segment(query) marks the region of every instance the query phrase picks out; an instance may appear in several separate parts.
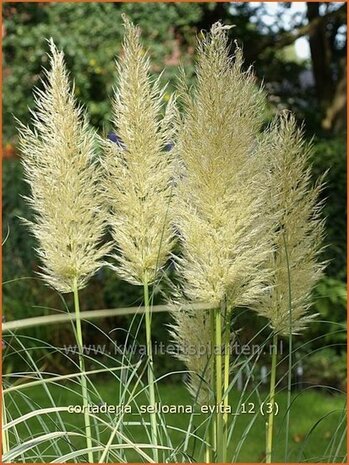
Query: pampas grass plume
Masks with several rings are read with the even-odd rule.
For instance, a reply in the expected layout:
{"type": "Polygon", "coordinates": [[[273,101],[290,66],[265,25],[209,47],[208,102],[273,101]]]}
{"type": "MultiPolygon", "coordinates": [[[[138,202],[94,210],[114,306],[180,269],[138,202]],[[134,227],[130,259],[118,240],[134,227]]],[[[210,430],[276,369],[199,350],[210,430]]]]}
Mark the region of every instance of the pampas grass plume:
{"type": "Polygon", "coordinates": [[[312,290],[322,275],[325,264],[320,258],[324,233],[324,221],[321,217],[322,202],[318,200],[322,189],[324,176],[320,178],[316,184],[312,184],[310,159],[311,153],[311,146],[305,143],[301,129],[297,128],[294,116],[285,112],[272,126],[266,137],[269,145],[267,160],[270,176],[270,201],[267,205],[267,210],[275,210],[278,219],[275,225],[276,231],[275,251],[271,254],[269,266],[274,270],[269,291],[265,295],[257,309],[260,314],[268,318],[274,331],[280,334],[287,335],[291,329],[293,334],[300,333],[315,316],[309,313],[312,290]]]}
{"type": "Polygon", "coordinates": [[[168,210],[171,197],[172,153],[166,150],[168,143],[174,139],[172,120],[175,111],[172,97],[163,116],[164,90],[160,90],[159,79],[154,81],[150,76],[150,61],[140,42],[140,31],[124,16],[125,34],[122,55],[117,65],[118,79],[113,102],[113,126],[123,144],[116,144],[111,141],[105,142],[105,156],[103,161],[105,170],[105,192],[110,211],[109,221],[113,238],[117,246],[118,253],[114,255],[116,263],[114,268],[122,279],[136,285],[154,282],[168,257],[173,243],[173,236],[169,219],[168,210]]]}
{"type": "Polygon", "coordinates": [[[95,134],[89,127],[84,111],[76,103],[65,66],[63,52],[58,51],[51,38],[50,45],[50,69],[46,71],[42,90],[36,89],[35,96],[36,107],[32,114],[33,129],[19,123],[19,139],[25,178],[31,189],[30,195],[26,200],[34,212],[34,220],[25,222],[38,242],[37,252],[43,262],[41,275],[47,283],[62,293],[73,291],[74,281],[78,288],[83,288],[89,279],[103,264],[103,256],[111,249],[108,244],[101,244],[106,224],[102,198],[97,185],[101,175],[95,163],[95,134]]]}

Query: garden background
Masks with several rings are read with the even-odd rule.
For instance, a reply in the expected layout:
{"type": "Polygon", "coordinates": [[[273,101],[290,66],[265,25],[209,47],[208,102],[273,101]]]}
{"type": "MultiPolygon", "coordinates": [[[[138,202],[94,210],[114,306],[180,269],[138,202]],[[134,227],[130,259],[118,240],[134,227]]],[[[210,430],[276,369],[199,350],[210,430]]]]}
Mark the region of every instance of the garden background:
{"type": "MultiPolygon", "coordinates": [[[[257,78],[265,86],[269,103],[265,121],[266,126],[278,111],[285,108],[292,110],[304,128],[307,139],[313,138],[314,147],[313,160],[314,179],[328,169],[327,182],[323,195],[326,200],[324,211],[326,218],[326,249],[323,256],[329,260],[325,275],[315,290],[314,311],[320,314],[315,323],[295,342],[301,355],[304,341],[313,341],[305,346],[303,360],[295,374],[301,386],[322,385],[324,391],[345,389],[346,365],[345,341],[346,303],[346,137],[346,4],[340,3],[310,2],[264,3],[238,2],[233,4],[225,3],[36,3],[4,3],[3,8],[3,240],[3,314],[6,321],[64,312],[65,305],[60,296],[35,276],[40,264],[34,250],[36,244],[18,217],[29,217],[30,213],[22,197],[28,191],[22,175],[14,115],[26,124],[30,116],[28,109],[33,107],[32,91],[42,76],[42,67],[47,65],[47,38],[53,37],[56,45],[64,50],[68,67],[75,82],[75,92],[78,99],[87,108],[93,126],[106,138],[110,128],[111,93],[115,75],[114,60],[119,52],[123,33],[121,13],[125,12],[142,29],[144,42],[151,51],[154,76],[165,67],[164,80],[171,81],[166,98],[176,85],[178,66],[182,64],[190,77],[194,74],[194,53],[196,37],[201,29],[208,30],[217,19],[235,26],[229,36],[243,46],[246,67],[253,65],[257,78]]],[[[142,290],[119,280],[113,271],[104,267],[81,293],[82,310],[105,309],[142,305],[142,290]]],[[[29,328],[24,334],[60,347],[75,343],[70,324],[29,328]]],[[[43,348],[40,361],[42,370],[65,374],[72,368],[59,357],[43,348]]],[[[171,321],[167,313],[158,313],[153,318],[154,343],[166,342],[169,338],[165,325],[171,321]]],[[[106,334],[114,328],[128,328],[131,316],[117,316],[97,321],[106,334]]],[[[155,362],[159,374],[183,368],[177,359],[159,355],[155,362]]],[[[8,373],[22,368],[23,362],[18,354],[9,355],[10,345],[4,348],[5,359],[4,370],[8,373]]],[[[262,327],[265,323],[250,311],[238,316],[237,327],[262,327]]],[[[85,344],[97,345],[102,342],[100,333],[90,324],[85,330],[85,344]]],[[[159,289],[155,294],[154,304],[164,302],[159,289]]],[[[71,309],[73,297],[66,295],[66,303],[71,309]]],[[[270,362],[262,357],[259,368],[270,362]]],[[[180,380],[178,375],[171,378],[172,383],[180,380]]],[[[245,331],[246,341],[251,338],[245,331]]]]}

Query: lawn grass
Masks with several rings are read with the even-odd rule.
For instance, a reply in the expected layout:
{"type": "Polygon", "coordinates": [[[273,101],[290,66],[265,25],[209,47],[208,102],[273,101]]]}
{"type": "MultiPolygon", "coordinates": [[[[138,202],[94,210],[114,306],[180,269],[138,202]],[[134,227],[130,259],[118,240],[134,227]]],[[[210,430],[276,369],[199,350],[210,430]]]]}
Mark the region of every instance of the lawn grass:
{"type": "MultiPolygon", "coordinates": [[[[306,389],[294,393],[291,413],[288,462],[318,462],[343,461],[345,453],[345,439],[337,451],[337,446],[343,434],[345,424],[338,428],[345,409],[345,396],[338,394],[333,395],[312,389],[306,389]],[[334,461],[334,454],[338,455],[334,461]]],[[[247,392],[243,398],[247,412],[254,405],[254,413],[241,413],[235,417],[235,427],[230,443],[228,457],[232,458],[237,449],[241,449],[234,459],[239,462],[262,462],[264,458],[265,424],[266,418],[260,411],[261,402],[267,398],[266,392],[260,393],[260,398],[254,393],[247,392]]],[[[12,419],[32,410],[52,406],[51,402],[41,385],[7,396],[7,407],[12,419]]],[[[17,427],[17,439],[12,433],[11,437],[12,443],[18,444],[18,437],[23,441],[33,436],[44,434],[46,428],[51,431],[61,430],[55,414],[50,414],[40,417],[35,417],[17,427]]],[[[286,392],[278,392],[276,399],[280,410],[275,419],[275,432],[273,462],[285,462],[285,430],[286,392]]],[[[182,383],[176,384],[160,384],[159,389],[159,397],[163,405],[193,404],[190,396],[182,383]]],[[[81,397],[73,391],[79,387],[71,382],[61,386],[50,385],[49,389],[56,406],[81,405],[81,397]]],[[[108,405],[119,405],[119,387],[116,378],[112,380],[100,380],[94,383],[99,396],[92,396],[92,402],[104,402],[108,405]]],[[[168,428],[171,427],[187,430],[190,414],[180,414],[168,414],[164,416],[170,438],[174,447],[181,447],[185,438],[185,433],[168,428]]],[[[123,433],[134,443],[149,443],[146,430],[143,426],[132,426],[128,422],[140,420],[139,414],[125,415],[123,433]]],[[[83,427],[83,415],[63,413],[61,416],[67,429],[71,431],[81,431],[83,427]]],[[[204,459],[200,454],[200,441],[191,440],[187,449],[188,459],[199,461],[204,459]]],[[[50,461],[55,459],[57,455],[53,447],[40,446],[41,458],[50,461]]],[[[241,394],[235,390],[231,395],[231,405],[235,412],[241,394]]],[[[130,449],[125,456],[128,461],[141,461],[140,455],[130,449]]],[[[84,438],[69,438],[76,448],[85,447],[84,438]]],[[[202,414],[193,416],[193,426],[196,427],[208,417],[202,414]]],[[[70,448],[64,443],[65,437],[56,441],[61,451],[68,452],[70,448]]],[[[104,444],[109,437],[110,430],[106,428],[99,439],[104,444]]],[[[147,405],[146,397],[142,393],[137,400],[138,405],[147,405]]],[[[197,433],[201,438],[204,433],[204,427],[200,427],[197,433]]],[[[150,415],[144,414],[143,419],[148,422],[150,415]]],[[[115,415],[110,415],[109,420],[115,420],[115,415]]],[[[107,419],[107,415],[99,414],[102,418],[107,419]]],[[[144,450],[151,455],[151,450],[144,450]]],[[[24,459],[28,461],[28,454],[24,459]]],[[[35,461],[34,454],[31,461],[35,461]]],[[[21,461],[19,456],[16,461],[21,461]]]]}

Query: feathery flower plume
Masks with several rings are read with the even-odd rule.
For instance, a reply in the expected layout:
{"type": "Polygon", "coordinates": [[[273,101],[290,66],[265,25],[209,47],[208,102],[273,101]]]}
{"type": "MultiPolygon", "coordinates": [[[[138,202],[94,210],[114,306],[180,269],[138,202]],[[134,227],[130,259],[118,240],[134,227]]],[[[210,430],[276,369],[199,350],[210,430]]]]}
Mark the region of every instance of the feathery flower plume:
{"type": "Polygon", "coordinates": [[[212,384],[213,368],[212,363],[214,355],[212,352],[211,342],[214,334],[210,311],[187,306],[185,310],[178,305],[173,305],[173,315],[175,319],[175,325],[170,325],[170,333],[178,345],[179,352],[175,355],[187,366],[189,374],[189,380],[187,383],[187,387],[190,393],[199,405],[207,404],[210,400],[213,401],[212,384]]]}
{"type": "Polygon", "coordinates": [[[274,252],[270,256],[270,268],[274,270],[270,288],[257,307],[258,312],[269,319],[272,329],[279,334],[288,336],[290,329],[294,335],[300,333],[315,316],[308,313],[311,302],[311,292],[317,282],[321,277],[324,265],[319,259],[324,231],[324,220],[320,218],[322,203],[318,201],[319,194],[323,186],[323,177],[313,186],[311,180],[311,167],[309,161],[311,153],[311,146],[306,144],[303,138],[302,130],[297,128],[295,118],[290,114],[283,114],[272,127],[267,135],[267,143],[269,147],[267,160],[270,176],[270,189],[273,195],[267,208],[275,211],[277,215],[275,242],[274,252]]]}
{"type": "Polygon", "coordinates": [[[102,198],[97,187],[99,172],[94,161],[95,149],[95,137],[81,108],[77,106],[69,81],[69,77],[65,67],[63,52],[58,51],[51,39],[49,43],[50,51],[50,69],[45,72],[44,89],[35,91],[36,109],[32,112],[33,129],[19,123],[19,140],[25,177],[32,191],[27,201],[35,213],[33,221],[25,220],[39,244],[37,251],[43,263],[41,276],[58,291],[65,293],[73,291],[75,280],[79,289],[84,287],[89,279],[103,264],[102,258],[110,248],[108,244],[101,245],[106,224],[102,198]]]}
{"type": "Polygon", "coordinates": [[[192,98],[188,90],[182,92],[186,106],[184,120],[178,132],[177,151],[180,157],[181,167],[179,183],[174,204],[175,223],[182,244],[183,256],[177,260],[177,268],[183,283],[182,290],[186,299],[192,302],[204,302],[218,308],[224,300],[228,307],[253,304],[260,298],[265,276],[260,266],[270,250],[264,231],[266,222],[261,213],[263,198],[258,181],[259,157],[254,153],[255,143],[260,127],[264,101],[261,90],[256,88],[253,75],[250,71],[242,72],[242,52],[238,49],[233,60],[229,58],[226,32],[217,24],[212,27],[211,34],[200,42],[198,52],[197,85],[192,98]]]}
{"type": "Polygon", "coordinates": [[[168,208],[171,196],[172,156],[167,149],[168,141],[173,139],[172,117],[174,113],[174,102],[171,98],[162,117],[164,90],[160,89],[159,80],[153,81],[150,76],[150,62],[140,43],[140,31],[125,17],[125,36],[122,56],[117,64],[118,82],[113,101],[113,123],[115,131],[122,144],[109,141],[105,143],[104,167],[106,172],[105,179],[105,189],[108,203],[111,209],[109,220],[112,228],[112,235],[117,246],[118,254],[114,256],[116,262],[115,269],[120,277],[136,285],[142,285],[145,281],[152,283],[167,260],[173,243],[173,236],[169,219],[168,208]]]}

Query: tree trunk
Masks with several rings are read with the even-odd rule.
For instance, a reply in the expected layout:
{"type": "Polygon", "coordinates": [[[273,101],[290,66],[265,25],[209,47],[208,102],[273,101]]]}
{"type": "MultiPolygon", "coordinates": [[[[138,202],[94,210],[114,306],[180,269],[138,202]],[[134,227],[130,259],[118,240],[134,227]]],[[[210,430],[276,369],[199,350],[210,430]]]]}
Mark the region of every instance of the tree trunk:
{"type": "Polygon", "coordinates": [[[347,90],[346,73],[346,62],[345,57],[342,59],[341,76],[337,84],[332,101],[328,106],[326,111],[326,115],[322,122],[322,127],[327,131],[336,133],[340,133],[346,130],[346,125],[347,90]]]}
{"type": "MultiPolygon", "coordinates": [[[[317,94],[320,104],[325,106],[330,101],[333,94],[333,79],[330,66],[331,60],[331,54],[326,32],[326,23],[318,22],[315,27],[310,30],[309,35],[309,40],[315,84],[317,94]]],[[[321,17],[319,12],[320,2],[307,2],[307,15],[309,22],[321,17]]]]}

